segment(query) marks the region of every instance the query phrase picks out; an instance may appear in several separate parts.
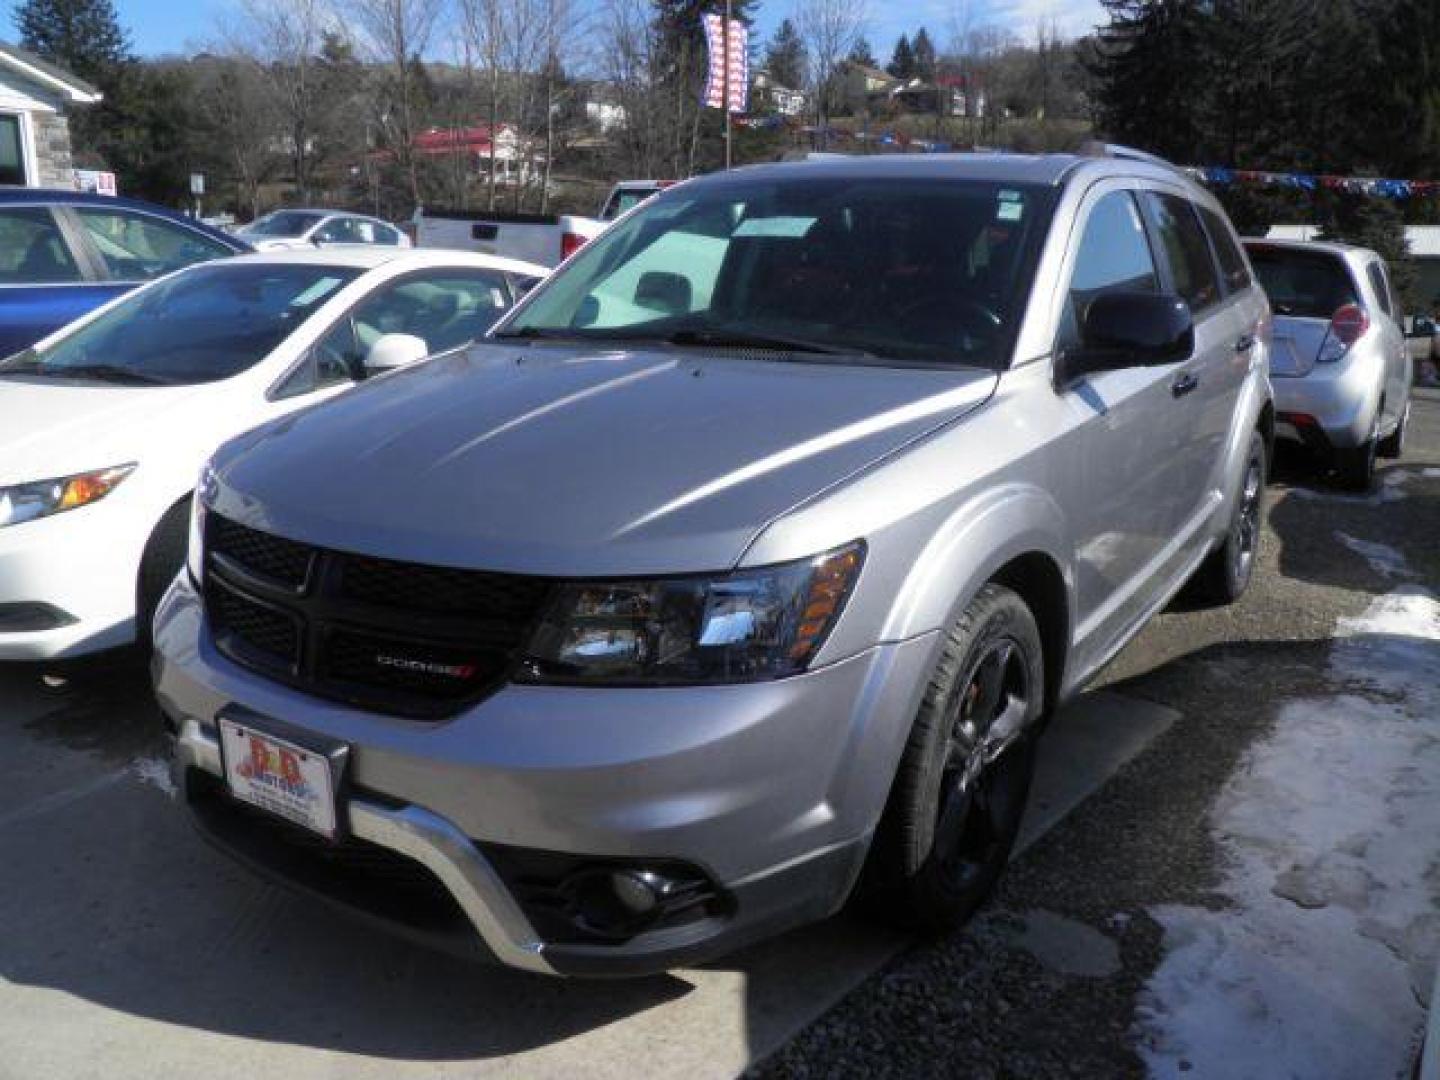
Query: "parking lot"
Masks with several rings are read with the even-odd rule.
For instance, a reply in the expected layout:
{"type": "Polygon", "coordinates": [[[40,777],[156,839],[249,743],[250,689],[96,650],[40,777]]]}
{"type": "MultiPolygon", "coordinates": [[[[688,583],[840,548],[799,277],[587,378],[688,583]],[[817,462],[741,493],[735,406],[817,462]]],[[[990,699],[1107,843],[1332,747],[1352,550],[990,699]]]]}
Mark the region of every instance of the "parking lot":
{"type": "Polygon", "coordinates": [[[164,752],[143,672],[95,663],[56,687],[29,669],[0,673],[0,858],[7,886],[0,894],[0,1077],[148,1076],[732,1075],[752,1065],[762,1074],[1124,1075],[1149,1069],[1158,1074],[1392,1076],[1412,1055],[1440,944],[1440,707],[1435,688],[1440,629],[1433,592],[1440,570],[1440,395],[1419,390],[1407,458],[1386,467],[1370,496],[1347,496],[1315,481],[1289,456],[1279,463],[1261,567],[1251,591],[1235,609],[1189,610],[1177,602],[1118,657],[1095,689],[1053,725],[1023,850],[994,903],[964,934],[917,945],[844,917],[700,969],[635,982],[571,983],[464,965],[386,938],[254,878],[202,845],[171,801],[164,752]]]}

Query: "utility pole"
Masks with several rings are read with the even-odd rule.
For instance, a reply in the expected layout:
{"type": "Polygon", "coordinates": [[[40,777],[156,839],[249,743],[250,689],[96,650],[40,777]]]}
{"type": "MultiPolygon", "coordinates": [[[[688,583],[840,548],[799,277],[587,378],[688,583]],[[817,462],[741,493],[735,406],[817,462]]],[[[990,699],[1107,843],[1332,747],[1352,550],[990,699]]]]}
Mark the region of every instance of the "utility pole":
{"type": "Polygon", "coordinates": [[[724,67],[723,100],[722,106],[724,117],[724,164],[726,171],[732,167],[733,153],[733,132],[730,102],[731,56],[730,44],[731,34],[732,0],[725,0],[724,17],[722,32],[724,67]]]}

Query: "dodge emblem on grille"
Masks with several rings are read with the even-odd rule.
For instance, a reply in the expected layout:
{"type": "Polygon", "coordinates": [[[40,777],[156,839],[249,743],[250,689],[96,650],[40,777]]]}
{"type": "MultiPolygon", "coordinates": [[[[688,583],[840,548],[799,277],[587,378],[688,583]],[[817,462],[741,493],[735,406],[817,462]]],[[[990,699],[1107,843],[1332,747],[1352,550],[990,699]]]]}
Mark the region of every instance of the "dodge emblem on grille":
{"type": "Polygon", "coordinates": [[[383,654],[376,654],[373,661],[379,666],[456,679],[467,680],[475,676],[476,666],[471,664],[448,664],[383,654]]]}

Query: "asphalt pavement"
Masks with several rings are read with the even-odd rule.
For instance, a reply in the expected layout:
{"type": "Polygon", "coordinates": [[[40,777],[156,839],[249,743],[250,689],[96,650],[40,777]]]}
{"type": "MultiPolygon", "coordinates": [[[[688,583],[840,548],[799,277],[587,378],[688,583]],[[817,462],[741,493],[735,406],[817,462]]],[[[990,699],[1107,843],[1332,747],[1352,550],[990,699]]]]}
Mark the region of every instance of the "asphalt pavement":
{"type": "MultiPolygon", "coordinates": [[[[967,929],[940,941],[913,942],[844,916],[703,968],[632,982],[573,983],[469,966],[378,935],[250,875],[202,845],[170,798],[158,727],[143,674],[121,665],[93,665],[59,688],[45,685],[32,669],[0,673],[0,1078],[509,1076],[798,1075],[1114,1076],[1170,1068],[1206,1076],[1204,1055],[1173,1048],[1194,1035],[1166,1026],[1180,912],[1246,913],[1232,881],[1235,856],[1215,815],[1281,727],[1286,704],[1366,691],[1337,685],[1336,629],[1397,588],[1435,588],[1440,570],[1440,394],[1418,400],[1407,459],[1387,466],[1372,496],[1343,496],[1309,474],[1298,457],[1281,462],[1258,577],[1244,602],[1229,610],[1168,610],[1116,659],[1093,691],[1053,725],[1021,853],[991,907],[967,929]]],[[[1434,964],[1435,940],[1419,922],[1413,938],[1391,944],[1420,981],[1434,964]]]]}

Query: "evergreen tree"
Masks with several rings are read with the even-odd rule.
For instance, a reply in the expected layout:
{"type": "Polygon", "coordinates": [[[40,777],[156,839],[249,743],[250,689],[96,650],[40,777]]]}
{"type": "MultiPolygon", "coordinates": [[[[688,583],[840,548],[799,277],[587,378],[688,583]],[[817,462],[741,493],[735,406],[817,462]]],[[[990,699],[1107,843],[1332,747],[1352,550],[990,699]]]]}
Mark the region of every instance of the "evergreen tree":
{"type": "Polygon", "coordinates": [[[1189,160],[1195,152],[1199,130],[1200,95],[1209,83],[1196,62],[1201,52],[1205,0],[1101,0],[1111,22],[1098,31],[1096,47],[1087,62],[1095,80],[1100,128],[1106,137],[1180,161],[1189,160]]]}
{"type": "Polygon", "coordinates": [[[902,34],[896,44],[891,60],[886,69],[889,74],[898,79],[909,80],[915,76],[915,58],[908,36],[902,34]]]}
{"type": "Polygon", "coordinates": [[[878,67],[878,63],[866,38],[860,37],[851,50],[848,58],[850,62],[863,65],[872,68],[878,67]]]}
{"type": "Polygon", "coordinates": [[[792,89],[798,89],[804,85],[807,55],[804,44],[792,19],[786,18],[780,24],[768,45],[765,57],[765,67],[773,80],[782,86],[792,89]]]}
{"type": "Polygon", "coordinates": [[[913,75],[927,83],[934,83],[937,71],[937,61],[936,50],[925,28],[921,27],[915,36],[912,47],[913,55],[913,75]]]}
{"type": "Polygon", "coordinates": [[[14,22],[24,47],[99,86],[113,77],[115,72],[133,61],[128,37],[119,24],[112,0],[27,0],[14,11],[14,22]]]}

